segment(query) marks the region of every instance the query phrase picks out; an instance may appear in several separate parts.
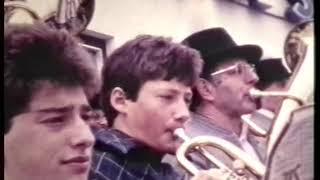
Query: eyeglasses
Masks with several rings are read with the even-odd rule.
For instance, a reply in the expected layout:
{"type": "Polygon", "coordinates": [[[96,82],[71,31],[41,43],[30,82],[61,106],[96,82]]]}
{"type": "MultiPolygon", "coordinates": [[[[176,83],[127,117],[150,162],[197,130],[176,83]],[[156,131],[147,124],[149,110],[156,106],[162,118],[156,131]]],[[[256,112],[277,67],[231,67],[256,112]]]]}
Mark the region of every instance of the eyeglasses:
{"type": "Polygon", "coordinates": [[[236,64],[231,66],[223,69],[221,69],[212,73],[211,72],[211,76],[214,76],[219,75],[225,73],[235,73],[239,75],[243,75],[252,74],[252,72],[255,76],[256,74],[255,66],[254,65],[250,65],[242,63],[238,63],[236,64]]]}

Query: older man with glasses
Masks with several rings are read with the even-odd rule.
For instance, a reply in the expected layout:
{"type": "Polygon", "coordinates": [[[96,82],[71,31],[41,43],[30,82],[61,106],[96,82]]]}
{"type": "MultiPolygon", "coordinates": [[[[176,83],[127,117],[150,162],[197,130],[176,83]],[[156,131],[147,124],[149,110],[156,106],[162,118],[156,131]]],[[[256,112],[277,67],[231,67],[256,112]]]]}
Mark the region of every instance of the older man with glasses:
{"type": "MultiPolygon", "coordinates": [[[[242,125],[241,115],[250,113],[254,111],[258,108],[258,104],[257,100],[251,97],[249,93],[250,89],[254,87],[259,80],[254,67],[258,62],[262,54],[262,49],[256,45],[237,45],[226,31],[222,28],[211,28],[193,34],[185,39],[183,43],[190,47],[194,48],[200,52],[205,62],[201,77],[194,89],[194,95],[191,106],[192,113],[192,120],[186,123],[185,131],[191,137],[202,135],[208,135],[220,137],[232,143],[247,152],[258,160],[263,160],[261,156],[263,148],[258,148],[258,142],[251,137],[247,138],[241,138],[246,136],[242,135],[242,125]]],[[[211,148],[214,155],[231,167],[230,158],[224,153],[219,150],[211,148]]],[[[212,167],[211,163],[204,160],[193,157],[193,162],[202,161],[195,164],[205,169],[212,167]]],[[[163,160],[171,162],[170,158],[163,160]]]]}

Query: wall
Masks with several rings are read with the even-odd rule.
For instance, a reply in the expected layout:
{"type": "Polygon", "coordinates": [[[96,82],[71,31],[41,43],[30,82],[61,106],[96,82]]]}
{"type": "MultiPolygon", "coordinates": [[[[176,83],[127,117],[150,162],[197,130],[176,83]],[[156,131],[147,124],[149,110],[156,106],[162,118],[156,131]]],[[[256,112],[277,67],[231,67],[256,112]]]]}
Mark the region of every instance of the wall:
{"type": "Polygon", "coordinates": [[[87,28],[100,32],[102,32],[115,36],[114,43],[112,48],[117,47],[127,40],[132,38],[141,33],[170,36],[176,41],[180,41],[193,32],[201,30],[205,28],[221,26],[225,28],[239,44],[250,43],[255,43],[261,45],[266,52],[265,56],[283,56],[283,46],[286,36],[292,25],[283,20],[268,16],[230,2],[221,0],[129,0],[96,0],[97,5],[93,19],[87,28]]]}
{"type": "MultiPolygon", "coordinates": [[[[255,11],[236,4],[226,0],[96,0],[96,4],[94,16],[87,29],[115,36],[109,52],[135,36],[142,33],[167,36],[171,36],[176,41],[180,41],[193,32],[201,30],[205,28],[222,26],[230,33],[238,44],[252,43],[261,45],[265,52],[265,56],[270,56],[283,57],[283,46],[286,36],[292,25],[285,21],[255,11]]],[[[33,8],[42,16],[56,6],[57,0],[27,0],[27,3],[33,8]]]]}

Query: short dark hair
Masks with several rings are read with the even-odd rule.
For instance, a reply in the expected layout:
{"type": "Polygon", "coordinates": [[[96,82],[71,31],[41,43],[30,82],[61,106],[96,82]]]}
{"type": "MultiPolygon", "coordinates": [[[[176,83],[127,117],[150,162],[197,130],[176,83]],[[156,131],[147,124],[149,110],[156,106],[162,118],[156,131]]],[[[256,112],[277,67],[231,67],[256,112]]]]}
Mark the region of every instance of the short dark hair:
{"type": "Polygon", "coordinates": [[[5,134],[10,130],[11,124],[11,118],[25,110],[34,92],[39,88],[36,84],[43,81],[48,81],[55,84],[72,87],[77,86],[82,86],[87,95],[91,94],[97,91],[99,86],[99,77],[94,63],[89,54],[79,45],[77,40],[65,31],[54,30],[42,23],[36,23],[32,25],[28,24],[12,25],[5,26],[4,37],[4,90],[5,128],[5,134]]]}
{"type": "Polygon", "coordinates": [[[176,79],[184,84],[188,86],[192,86],[198,78],[202,69],[203,61],[199,53],[195,50],[181,44],[172,42],[171,39],[159,36],[141,35],[126,43],[111,54],[103,68],[103,75],[102,95],[101,102],[110,126],[112,126],[114,118],[116,117],[118,112],[110,105],[110,95],[113,88],[118,87],[122,88],[125,92],[128,99],[136,100],[140,87],[147,81],[160,79],[167,80],[176,79]]]}

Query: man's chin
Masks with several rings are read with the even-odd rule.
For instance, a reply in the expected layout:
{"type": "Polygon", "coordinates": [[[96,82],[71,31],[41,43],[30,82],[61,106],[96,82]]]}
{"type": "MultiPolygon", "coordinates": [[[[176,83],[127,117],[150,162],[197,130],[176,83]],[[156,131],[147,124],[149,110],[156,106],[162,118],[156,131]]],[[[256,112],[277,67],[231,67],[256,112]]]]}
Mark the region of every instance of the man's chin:
{"type": "Polygon", "coordinates": [[[176,155],[175,154],[176,152],[179,147],[180,147],[181,143],[176,142],[174,143],[173,143],[169,146],[167,146],[166,150],[168,154],[176,155]]]}
{"type": "Polygon", "coordinates": [[[257,105],[253,103],[245,103],[247,104],[243,104],[243,105],[242,108],[243,106],[242,114],[250,114],[257,110],[257,105]]]}

